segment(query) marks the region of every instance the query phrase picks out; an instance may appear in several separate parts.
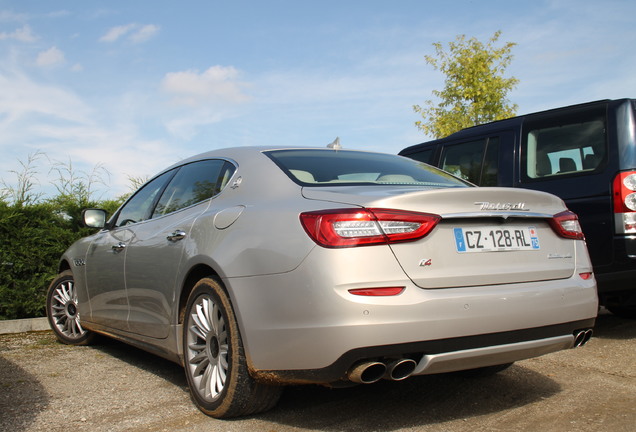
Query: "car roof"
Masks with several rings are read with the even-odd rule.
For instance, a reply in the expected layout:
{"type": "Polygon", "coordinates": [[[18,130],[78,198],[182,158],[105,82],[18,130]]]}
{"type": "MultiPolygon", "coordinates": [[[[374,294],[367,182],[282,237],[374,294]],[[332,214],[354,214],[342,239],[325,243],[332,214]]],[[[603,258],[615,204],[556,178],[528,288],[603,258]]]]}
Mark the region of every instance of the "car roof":
{"type": "Polygon", "coordinates": [[[230,147],[213,150],[194,155],[180,161],[174,164],[162,171],[163,172],[188,163],[206,159],[220,158],[233,160],[237,162],[252,157],[257,157],[264,152],[280,150],[313,150],[329,152],[337,151],[341,151],[365,153],[382,153],[380,152],[370,152],[362,150],[350,149],[340,149],[336,150],[331,148],[323,147],[301,146],[244,146],[240,147],[230,147]]]}

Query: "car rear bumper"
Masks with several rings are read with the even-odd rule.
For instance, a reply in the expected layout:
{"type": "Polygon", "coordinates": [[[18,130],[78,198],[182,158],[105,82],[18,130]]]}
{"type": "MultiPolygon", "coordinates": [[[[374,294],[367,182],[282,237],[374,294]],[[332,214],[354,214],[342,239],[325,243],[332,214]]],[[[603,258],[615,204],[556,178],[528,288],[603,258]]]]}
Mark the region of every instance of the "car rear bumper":
{"type": "Polygon", "coordinates": [[[591,329],[594,325],[596,319],[588,319],[579,321],[551,326],[467,337],[382,346],[360,348],[345,353],[331,365],[320,369],[298,370],[256,370],[252,371],[256,378],[269,383],[296,383],[300,384],[319,383],[335,385],[339,382],[345,382],[356,365],[366,362],[383,362],[387,364],[394,360],[407,358],[415,361],[414,370],[408,375],[421,375],[443,373],[509,363],[539,356],[558,351],[575,347],[575,334],[591,329]]]}
{"type": "MultiPolygon", "coordinates": [[[[369,358],[413,354],[419,356],[513,344],[530,341],[564,336],[571,338],[575,329],[592,327],[598,308],[595,278],[584,280],[576,273],[571,278],[549,281],[427,290],[418,287],[407,279],[388,248],[381,252],[376,248],[356,248],[348,251],[334,250],[312,254],[294,271],[282,274],[224,280],[234,304],[250,368],[255,375],[284,376],[274,371],[298,371],[298,375],[318,376],[320,370],[330,370],[338,364],[337,373],[330,372],[314,380],[305,377],[300,381],[325,383],[324,378],[332,378],[357,361],[369,358]],[[405,286],[400,296],[370,297],[351,295],[350,288],[405,286]],[[368,262],[374,262],[372,266],[363,266],[368,262]],[[299,371],[314,371],[306,374],[299,371]]],[[[520,358],[527,358],[527,353],[520,353],[520,358]]]]}

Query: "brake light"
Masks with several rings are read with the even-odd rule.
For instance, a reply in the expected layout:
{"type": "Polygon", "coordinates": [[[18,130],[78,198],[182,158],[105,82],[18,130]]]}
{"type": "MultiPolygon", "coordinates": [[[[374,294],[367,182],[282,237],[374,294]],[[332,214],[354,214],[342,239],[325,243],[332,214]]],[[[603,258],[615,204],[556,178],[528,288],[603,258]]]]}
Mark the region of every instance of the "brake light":
{"type": "Polygon", "coordinates": [[[613,185],[613,202],[617,233],[636,233],[636,171],[621,172],[615,177],[613,185]]]}
{"type": "Polygon", "coordinates": [[[584,240],[585,238],[580,225],[576,214],[570,211],[564,211],[553,216],[549,221],[552,228],[560,237],[573,239],[584,240]]]}
{"type": "Polygon", "coordinates": [[[418,240],[429,234],[442,217],[437,215],[399,210],[385,209],[364,209],[340,209],[306,212],[300,215],[301,224],[313,241],[324,247],[331,248],[338,248],[385,244],[418,240]]]}

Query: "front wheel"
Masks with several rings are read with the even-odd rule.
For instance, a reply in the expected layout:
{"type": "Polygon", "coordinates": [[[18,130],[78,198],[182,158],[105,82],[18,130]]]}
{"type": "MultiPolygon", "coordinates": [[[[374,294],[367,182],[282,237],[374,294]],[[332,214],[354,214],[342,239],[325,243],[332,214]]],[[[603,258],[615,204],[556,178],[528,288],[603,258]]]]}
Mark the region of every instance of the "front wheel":
{"type": "Polygon", "coordinates": [[[272,408],[277,402],[281,393],[280,387],[257,383],[249,374],[243,346],[234,312],[228,296],[218,280],[206,278],[198,282],[189,297],[185,312],[183,345],[184,365],[192,399],[199,409],[208,415],[218,418],[225,418],[258,413],[272,408]]]}
{"type": "Polygon", "coordinates": [[[80,321],[80,316],[78,308],[78,300],[72,271],[68,270],[61,273],[53,280],[48,289],[46,307],[48,321],[58,340],[63,343],[71,345],[86,345],[92,342],[95,338],[95,334],[83,328],[80,321]]]}

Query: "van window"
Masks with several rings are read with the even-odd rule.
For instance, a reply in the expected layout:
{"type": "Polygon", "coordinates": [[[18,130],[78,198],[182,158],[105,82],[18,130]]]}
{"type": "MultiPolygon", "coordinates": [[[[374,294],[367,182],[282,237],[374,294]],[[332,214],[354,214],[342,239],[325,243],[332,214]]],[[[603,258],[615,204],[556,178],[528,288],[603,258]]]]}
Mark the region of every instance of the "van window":
{"type": "Polygon", "coordinates": [[[522,151],[522,172],[526,179],[554,178],[559,176],[594,172],[603,166],[606,160],[606,135],[605,116],[600,113],[595,114],[589,113],[569,119],[572,121],[563,121],[559,124],[529,124],[527,131],[524,135],[522,151]]]}
{"type": "Polygon", "coordinates": [[[414,153],[408,154],[408,157],[415,160],[429,164],[432,164],[431,159],[433,155],[434,149],[430,148],[431,149],[427,149],[419,151],[414,153]]]}
{"type": "Polygon", "coordinates": [[[499,141],[499,137],[492,137],[456,144],[448,145],[444,147],[440,166],[444,170],[461,178],[481,186],[497,186],[497,170],[499,141]]]}

